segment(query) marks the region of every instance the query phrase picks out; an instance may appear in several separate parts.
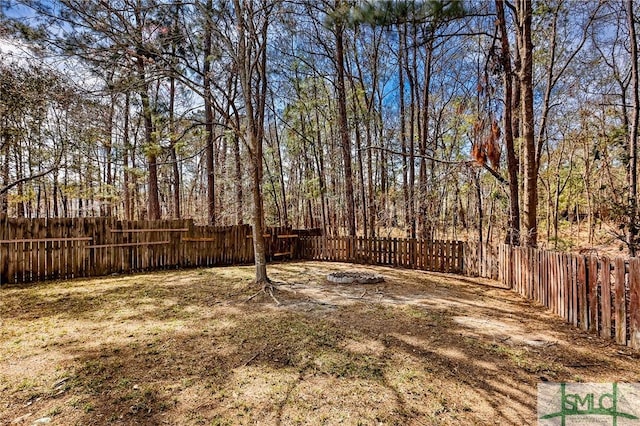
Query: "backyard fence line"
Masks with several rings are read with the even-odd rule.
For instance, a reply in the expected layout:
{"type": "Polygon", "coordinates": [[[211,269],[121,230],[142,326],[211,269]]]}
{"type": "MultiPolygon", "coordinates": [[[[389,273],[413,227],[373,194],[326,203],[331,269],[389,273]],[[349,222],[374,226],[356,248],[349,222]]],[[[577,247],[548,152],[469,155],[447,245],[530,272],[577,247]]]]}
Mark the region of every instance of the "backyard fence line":
{"type": "Polygon", "coordinates": [[[341,262],[387,266],[391,266],[429,271],[462,274],[464,269],[464,243],[460,241],[433,241],[418,239],[371,237],[341,237],[319,236],[305,236],[298,239],[298,254],[300,259],[341,262]]]}
{"type": "MultiPolygon", "coordinates": [[[[0,285],[69,278],[103,276],[115,274],[179,268],[250,264],[254,259],[251,225],[218,227],[194,225],[193,220],[125,221],[103,217],[40,219],[9,218],[0,214],[0,285]]],[[[439,272],[462,273],[464,268],[464,244],[459,241],[432,241],[396,238],[332,237],[320,236],[320,230],[297,230],[286,227],[268,227],[264,236],[268,260],[322,260],[393,266],[439,272]]]]}
{"type": "MultiPolygon", "coordinates": [[[[608,258],[502,245],[495,247],[457,241],[430,241],[417,239],[346,237],[321,236],[319,230],[297,230],[285,227],[267,228],[265,235],[267,260],[313,260],[348,262],[486,277],[497,280],[519,294],[544,306],[576,327],[614,341],[640,350],[640,259],[608,258]]],[[[0,214],[0,284],[100,276],[115,274],[179,268],[250,264],[254,261],[251,225],[218,227],[194,225],[193,220],[122,221],[112,218],[35,219],[11,218],[0,214]]]]}
{"type": "Polygon", "coordinates": [[[640,258],[612,258],[551,251],[525,247],[517,247],[502,244],[488,254],[485,263],[492,266],[484,276],[496,279],[519,294],[542,305],[574,326],[635,349],[640,349],[640,258]]]}
{"type": "MultiPolygon", "coordinates": [[[[252,235],[252,227],[248,225],[219,227],[209,226],[195,226],[192,220],[123,221],[112,218],[73,218],[39,219],[9,218],[0,214],[0,284],[33,282],[55,279],[64,279],[177,268],[217,266],[239,264],[250,264],[254,261],[252,235]]],[[[295,230],[283,227],[266,229],[265,240],[268,260],[294,256],[293,249],[297,235],[317,232],[317,230],[295,230]]]]}

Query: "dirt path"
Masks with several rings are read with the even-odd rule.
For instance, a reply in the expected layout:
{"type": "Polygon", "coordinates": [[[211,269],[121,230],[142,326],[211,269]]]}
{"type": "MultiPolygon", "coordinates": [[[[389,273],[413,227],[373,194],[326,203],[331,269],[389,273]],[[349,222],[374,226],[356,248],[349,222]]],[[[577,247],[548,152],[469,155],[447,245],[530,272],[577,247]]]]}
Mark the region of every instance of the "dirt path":
{"type": "Polygon", "coordinates": [[[25,288],[0,288],[0,425],[32,424],[39,419],[54,424],[194,424],[535,424],[536,385],[543,381],[640,382],[640,354],[581,332],[508,291],[477,280],[396,269],[313,262],[269,265],[270,276],[276,281],[278,305],[265,294],[246,301],[256,291],[251,285],[252,267],[221,268],[39,284],[25,288]],[[349,285],[328,283],[324,278],[329,272],[355,269],[383,274],[386,283],[349,285]]]}

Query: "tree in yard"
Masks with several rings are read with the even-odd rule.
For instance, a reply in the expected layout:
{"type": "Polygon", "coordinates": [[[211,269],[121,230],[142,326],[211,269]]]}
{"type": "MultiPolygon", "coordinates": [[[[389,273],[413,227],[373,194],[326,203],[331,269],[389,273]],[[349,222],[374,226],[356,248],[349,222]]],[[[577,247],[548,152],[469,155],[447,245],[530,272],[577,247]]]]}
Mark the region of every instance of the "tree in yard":
{"type": "Polygon", "coordinates": [[[248,0],[234,0],[233,4],[235,21],[237,33],[237,44],[234,57],[235,67],[239,77],[244,105],[246,124],[246,135],[251,161],[252,178],[253,218],[253,238],[255,262],[255,282],[265,289],[269,284],[266,265],[266,251],[264,237],[265,226],[263,197],[262,190],[264,125],[267,94],[267,39],[270,21],[270,14],[274,5],[263,0],[259,3],[248,0]]]}
{"type": "Polygon", "coordinates": [[[533,79],[533,53],[532,28],[533,4],[531,0],[518,0],[516,5],[517,17],[516,35],[520,61],[520,67],[517,71],[520,91],[520,112],[521,135],[524,148],[524,156],[523,160],[525,172],[524,181],[524,239],[527,246],[533,247],[537,245],[538,230],[537,225],[538,190],[538,160],[534,129],[535,118],[534,114],[533,79]]]}
{"type": "Polygon", "coordinates": [[[345,192],[347,211],[347,234],[351,236],[356,236],[355,206],[351,150],[352,150],[351,138],[348,123],[346,93],[345,78],[345,46],[344,42],[345,20],[343,13],[344,8],[348,6],[341,0],[335,0],[333,7],[335,12],[332,21],[332,29],[335,39],[335,55],[334,62],[336,71],[335,82],[337,98],[340,145],[344,168],[345,192]]]}
{"type": "Polygon", "coordinates": [[[208,223],[214,226],[216,222],[215,201],[215,183],[214,160],[214,121],[212,91],[212,66],[213,10],[213,0],[207,0],[202,6],[204,10],[203,52],[203,65],[202,72],[205,121],[207,178],[207,201],[208,223]]]}
{"type": "Polygon", "coordinates": [[[640,226],[638,214],[637,181],[637,171],[638,142],[640,118],[640,80],[638,68],[638,50],[633,0],[626,0],[627,16],[627,20],[629,28],[629,38],[631,69],[631,78],[632,114],[630,128],[628,131],[628,163],[627,167],[628,185],[629,189],[628,194],[628,218],[627,241],[628,249],[631,256],[636,256],[640,246],[640,242],[638,236],[640,230],[640,226]]]}
{"type": "Polygon", "coordinates": [[[512,111],[510,107],[513,103],[513,78],[511,62],[511,50],[510,48],[503,0],[496,0],[497,22],[501,43],[500,60],[502,67],[504,91],[504,103],[505,105],[503,117],[504,139],[507,156],[507,162],[509,193],[509,215],[507,235],[506,241],[512,245],[519,245],[520,241],[520,218],[518,180],[518,161],[516,157],[513,133],[513,123],[512,111]]]}

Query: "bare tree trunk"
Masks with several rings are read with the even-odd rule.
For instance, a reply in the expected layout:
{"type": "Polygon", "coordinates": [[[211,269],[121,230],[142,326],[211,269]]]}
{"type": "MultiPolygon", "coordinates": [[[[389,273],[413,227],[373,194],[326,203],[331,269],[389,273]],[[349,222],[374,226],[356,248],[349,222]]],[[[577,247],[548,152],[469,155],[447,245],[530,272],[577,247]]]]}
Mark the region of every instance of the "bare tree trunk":
{"type": "Polygon", "coordinates": [[[357,154],[358,176],[358,180],[361,203],[362,231],[366,239],[369,227],[368,224],[368,215],[367,208],[369,207],[365,193],[364,174],[364,167],[362,151],[362,139],[361,134],[360,121],[358,118],[358,105],[356,99],[356,87],[353,81],[351,86],[354,99],[352,103],[352,109],[354,116],[354,130],[357,154]]]}
{"type": "Polygon", "coordinates": [[[132,199],[130,187],[131,184],[129,170],[129,152],[131,148],[129,138],[129,122],[130,96],[128,92],[125,95],[123,130],[123,192],[124,202],[125,218],[128,220],[133,220],[133,212],[132,199]]]}
{"type": "Polygon", "coordinates": [[[405,24],[402,34],[406,54],[405,57],[405,69],[409,86],[410,97],[409,126],[408,139],[409,137],[409,158],[408,181],[408,190],[410,225],[410,238],[416,238],[416,212],[415,189],[415,119],[416,101],[415,88],[416,84],[415,80],[415,76],[411,71],[409,65],[409,57],[407,39],[407,28],[405,24]]]}
{"type": "MultiPolygon", "coordinates": [[[[322,219],[322,227],[323,235],[327,235],[328,227],[328,222],[326,200],[326,180],[324,162],[324,158],[322,138],[321,125],[318,108],[314,108],[314,117],[316,124],[316,139],[313,145],[314,151],[314,155],[319,176],[320,195],[322,219]]],[[[317,84],[313,84],[314,97],[318,98],[317,89],[317,84]]]]}
{"type": "MultiPolygon", "coordinates": [[[[409,205],[414,201],[409,198],[409,184],[408,171],[409,165],[407,159],[406,110],[405,104],[404,77],[404,64],[406,52],[406,45],[404,31],[404,25],[399,25],[400,40],[398,58],[398,73],[400,93],[399,93],[400,123],[400,137],[402,157],[402,177],[405,219],[405,224],[410,229],[411,218],[409,205]]],[[[407,235],[411,236],[411,231],[408,229],[407,235]]]]}
{"type": "Polygon", "coordinates": [[[240,140],[236,134],[233,140],[233,149],[235,168],[234,172],[235,182],[235,204],[236,225],[243,225],[243,187],[242,167],[240,151],[240,140]]]}
{"type": "Polygon", "coordinates": [[[215,197],[214,143],[213,124],[213,106],[211,88],[211,77],[212,32],[213,32],[210,13],[213,13],[213,4],[212,0],[208,0],[206,6],[207,15],[206,20],[204,36],[204,46],[203,53],[204,57],[203,68],[203,80],[206,144],[206,163],[207,185],[207,202],[208,222],[211,226],[216,224],[215,197]]]}
{"type": "Polygon", "coordinates": [[[584,182],[585,197],[587,202],[588,238],[588,244],[593,245],[595,227],[595,223],[593,203],[592,199],[593,195],[592,170],[592,165],[589,151],[590,145],[589,147],[590,138],[583,136],[581,137],[582,145],[582,150],[584,154],[584,164],[583,175],[582,175],[584,182]]]}
{"type": "Polygon", "coordinates": [[[264,119],[267,91],[266,58],[267,51],[266,46],[268,30],[268,11],[264,0],[260,6],[264,14],[259,33],[256,28],[254,5],[251,1],[243,1],[242,7],[239,0],[233,0],[237,20],[238,38],[238,51],[236,59],[245,106],[248,128],[252,170],[252,194],[254,207],[253,216],[253,236],[255,271],[255,283],[265,285],[269,283],[266,265],[266,250],[264,238],[264,211],[262,190],[263,158],[264,119]]]}
{"type": "Polygon", "coordinates": [[[533,55],[532,32],[532,0],[518,0],[518,30],[520,57],[522,62],[519,74],[521,97],[521,114],[522,136],[524,144],[524,157],[525,177],[524,181],[525,209],[524,225],[526,234],[525,241],[527,246],[533,247],[537,246],[537,204],[538,200],[537,187],[538,168],[537,163],[537,153],[534,130],[533,91],[533,55]]]}
{"type": "MultiPolygon", "coordinates": [[[[3,143],[0,147],[0,151],[4,156],[2,167],[2,185],[5,186],[9,184],[10,174],[10,148],[9,150],[11,137],[8,128],[5,124],[3,127],[3,143]]],[[[8,201],[8,192],[0,193],[0,213],[8,213],[9,204],[8,201]]]]}
{"type": "Polygon", "coordinates": [[[507,242],[512,245],[519,245],[520,239],[520,218],[519,197],[518,174],[518,161],[516,157],[515,150],[513,130],[513,118],[512,113],[513,97],[511,57],[504,10],[504,0],[496,0],[496,7],[501,40],[501,60],[503,68],[504,78],[503,82],[504,86],[505,107],[504,112],[504,139],[506,148],[509,183],[510,204],[507,237],[507,242]]]}
{"type": "MultiPolygon", "coordinates": [[[[278,130],[278,126],[275,117],[274,120],[274,129],[275,143],[276,157],[278,170],[278,174],[280,189],[280,193],[282,200],[282,207],[283,223],[285,227],[290,227],[287,203],[286,191],[285,184],[285,176],[283,163],[282,156],[282,149],[279,131],[278,130]]],[[[273,111],[276,111],[274,97],[272,97],[272,107],[273,111]]]]}
{"type": "MultiPolygon", "coordinates": [[[[113,137],[113,133],[115,110],[116,97],[114,93],[112,93],[110,99],[109,110],[107,120],[107,133],[104,146],[105,152],[104,182],[109,195],[113,189],[113,175],[112,171],[113,163],[112,155],[113,137]]],[[[101,201],[101,212],[103,216],[109,217],[113,216],[113,206],[111,197],[106,198],[104,196],[101,201]]]]}
{"type": "Polygon", "coordinates": [[[428,205],[431,197],[428,181],[427,159],[426,161],[429,132],[429,94],[431,82],[432,48],[432,39],[429,35],[430,39],[426,47],[427,51],[427,55],[424,66],[423,96],[419,120],[421,133],[419,136],[419,152],[420,156],[419,183],[419,207],[420,237],[427,239],[433,239],[434,226],[428,215],[428,205]]]}
{"type": "Polygon", "coordinates": [[[639,74],[638,69],[638,56],[636,32],[635,27],[635,19],[633,9],[633,0],[627,0],[627,9],[630,40],[629,39],[631,62],[632,106],[632,115],[631,126],[629,134],[628,151],[629,160],[628,167],[628,178],[629,188],[628,201],[629,205],[628,210],[629,220],[627,242],[630,255],[635,257],[638,250],[638,233],[639,229],[638,216],[637,183],[637,163],[638,147],[637,143],[640,114],[639,74]]]}
{"type": "MultiPolygon", "coordinates": [[[[147,146],[148,180],[148,216],[150,220],[156,220],[160,219],[160,210],[156,146],[156,142],[154,134],[153,115],[150,101],[149,88],[144,61],[146,57],[143,49],[138,45],[136,65],[137,76],[139,85],[138,92],[141,99],[143,120],[145,133],[145,141],[147,146]]],[[[135,9],[136,30],[140,33],[138,37],[141,42],[144,38],[143,33],[143,22],[140,8],[135,9]]]]}
{"type": "MultiPolygon", "coordinates": [[[[352,236],[356,235],[355,207],[352,166],[351,145],[347,119],[346,93],[345,84],[345,61],[343,35],[344,35],[344,25],[340,22],[336,22],[334,30],[335,34],[336,50],[335,57],[337,74],[336,77],[336,86],[338,106],[338,117],[342,156],[344,169],[347,224],[348,235],[352,236]]],[[[341,0],[336,0],[335,9],[338,10],[341,6],[341,0]]]]}
{"type": "Polygon", "coordinates": [[[160,208],[159,197],[158,178],[157,157],[154,151],[154,147],[155,143],[153,134],[154,132],[149,97],[146,91],[147,87],[145,83],[145,88],[140,94],[143,108],[145,135],[145,139],[149,147],[149,152],[147,156],[148,168],[149,175],[148,178],[148,216],[150,220],[156,220],[160,219],[160,208]]]}
{"type": "MultiPolygon", "coordinates": [[[[179,219],[181,216],[181,181],[176,149],[176,131],[175,108],[176,82],[176,78],[173,68],[170,72],[169,81],[170,85],[169,90],[169,130],[170,134],[169,138],[170,148],[170,156],[172,165],[173,179],[173,189],[172,193],[173,203],[173,217],[179,219]]],[[[174,20],[175,31],[178,32],[178,16],[177,18],[178,10],[176,10],[174,20]]],[[[172,57],[175,57],[176,51],[176,44],[173,40],[171,48],[172,57]]]]}

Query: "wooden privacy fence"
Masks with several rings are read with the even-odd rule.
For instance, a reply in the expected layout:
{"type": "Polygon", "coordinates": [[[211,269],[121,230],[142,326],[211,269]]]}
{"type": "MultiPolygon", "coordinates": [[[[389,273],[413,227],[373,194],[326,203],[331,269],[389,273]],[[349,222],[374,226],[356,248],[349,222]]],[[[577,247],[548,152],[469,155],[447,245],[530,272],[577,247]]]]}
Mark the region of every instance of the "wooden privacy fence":
{"type": "MultiPolygon", "coordinates": [[[[184,267],[210,266],[253,263],[253,252],[252,229],[250,225],[221,227],[195,226],[191,220],[137,221],[121,221],[111,218],[35,219],[15,219],[0,215],[0,284],[107,275],[111,274],[184,267]]],[[[293,257],[297,234],[310,231],[296,231],[289,228],[269,228],[265,236],[268,259],[293,257]]]]}
{"type": "MultiPolygon", "coordinates": [[[[245,264],[253,263],[252,227],[248,225],[223,227],[195,226],[192,220],[136,221],[121,221],[111,218],[37,219],[8,218],[0,215],[0,284],[95,276],[171,268],[245,264]]],[[[458,241],[428,241],[411,239],[344,237],[321,237],[318,230],[294,230],[290,228],[268,228],[265,237],[268,260],[287,260],[291,259],[341,261],[358,263],[395,266],[433,271],[459,273],[463,272],[463,244],[458,241]]]]}
{"type": "Polygon", "coordinates": [[[529,248],[501,245],[498,249],[498,279],[518,293],[547,307],[553,312],[575,326],[595,333],[603,337],[615,339],[616,343],[630,346],[636,349],[640,348],[640,259],[609,258],[554,252],[529,248]]]}
{"type": "Polygon", "coordinates": [[[385,265],[430,271],[457,273],[462,273],[464,265],[464,250],[462,241],[430,241],[415,239],[389,238],[339,237],[315,236],[299,237],[298,246],[298,254],[300,259],[348,262],[378,265],[385,265]]]}
{"type": "MultiPolygon", "coordinates": [[[[388,266],[489,277],[498,280],[522,295],[543,305],[575,326],[614,340],[619,344],[640,348],[640,259],[607,258],[555,252],[504,245],[495,248],[456,241],[431,241],[395,238],[331,237],[319,236],[319,230],[295,230],[288,228],[268,228],[265,237],[268,260],[286,260],[290,259],[336,261],[388,266]]],[[[95,276],[171,268],[244,264],[253,263],[252,228],[248,225],[221,227],[197,226],[190,220],[141,221],[121,221],[111,218],[37,219],[15,219],[0,215],[0,284],[95,276]]]]}

